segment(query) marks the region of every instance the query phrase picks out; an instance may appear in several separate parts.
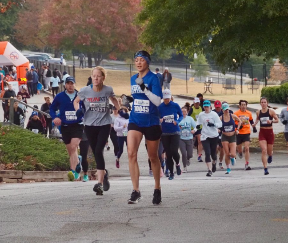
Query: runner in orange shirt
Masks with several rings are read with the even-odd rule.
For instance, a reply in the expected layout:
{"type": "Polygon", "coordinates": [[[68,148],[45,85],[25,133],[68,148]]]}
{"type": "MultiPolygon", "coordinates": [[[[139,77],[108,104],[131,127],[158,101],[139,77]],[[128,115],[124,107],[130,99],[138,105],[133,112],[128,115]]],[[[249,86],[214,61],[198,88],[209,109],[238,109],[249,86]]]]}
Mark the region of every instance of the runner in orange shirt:
{"type": "MultiPolygon", "coordinates": [[[[247,106],[248,102],[245,100],[240,100],[239,103],[239,107],[240,109],[234,113],[237,117],[239,117],[242,123],[242,124],[239,130],[239,134],[237,136],[237,140],[236,145],[237,143],[237,149],[240,160],[243,156],[242,144],[244,143],[245,151],[245,162],[246,160],[245,166],[245,170],[251,170],[251,168],[249,165],[250,154],[249,152],[250,140],[250,136],[251,130],[250,125],[253,125],[254,123],[253,119],[252,114],[251,112],[247,110],[247,106]]],[[[258,129],[254,128],[253,127],[253,132],[256,133],[258,129]]],[[[238,121],[235,121],[236,125],[238,125],[238,121]]]]}

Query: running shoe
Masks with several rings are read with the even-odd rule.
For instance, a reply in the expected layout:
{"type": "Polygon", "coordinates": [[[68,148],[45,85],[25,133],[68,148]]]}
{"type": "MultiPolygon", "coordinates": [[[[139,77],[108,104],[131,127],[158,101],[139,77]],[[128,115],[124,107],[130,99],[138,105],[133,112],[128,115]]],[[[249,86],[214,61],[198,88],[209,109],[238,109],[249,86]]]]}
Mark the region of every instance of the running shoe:
{"type": "Polygon", "coordinates": [[[116,168],[120,168],[120,166],[119,159],[116,159],[116,168]]]}
{"type": "Polygon", "coordinates": [[[266,168],[264,168],[264,175],[269,175],[268,169],[266,168]]]}
{"type": "Polygon", "coordinates": [[[159,189],[154,189],[153,199],[152,202],[154,205],[158,205],[161,204],[162,201],[161,196],[161,190],[159,189]]]}
{"type": "Polygon", "coordinates": [[[83,178],[83,182],[88,182],[89,180],[89,179],[88,175],[84,175],[83,178]]]}
{"type": "Polygon", "coordinates": [[[103,195],[103,187],[101,183],[98,183],[94,185],[93,191],[96,192],[96,195],[103,195]]]}
{"type": "Polygon", "coordinates": [[[229,168],[227,168],[227,170],[225,174],[230,174],[231,173],[231,169],[229,168]]]}
{"type": "Polygon", "coordinates": [[[187,162],[187,166],[190,166],[190,159],[188,159],[187,162]]]}
{"type": "Polygon", "coordinates": [[[212,175],[212,171],[210,170],[209,169],[206,175],[207,177],[211,177],[212,175]]]}
{"type": "Polygon", "coordinates": [[[187,172],[187,167],[184,167],[183,172],[183,173],[187,173],[188,171],[187,172]]]}
{"type": "Polygon", "coordinates": [[[238,156],[241,160],[243,157],[243,153],[238,153],[238,156]]]}
{"type": "Polygon", "coordinates": [[[235,158],[230,158],[231,164],[233,166],[234,166],[236,161],[235,162],[235,158]]]}
{"type": "Polygon", "coordinates": [[[203,162],[201,155],[199,156],[198,157],[198,162],[203,162]]]}
{"type": "Polygon", "coordinates": [[[75,171],[78,173],[80,173],[82,169],[82,165],[81,167],[82,161],[82,156],[80,155],[78,155],[78,161],[79,161],[76,167],[75,171]]]}
{"type": "Polygon", "coordinates": [[[222,162],[219,162],[219,167],[220,169],[224,169],[222,162]]]}
{"type": "Polygon", "coordinates": [[[135,190],[133,190],[131,194],[131,196],[129,200],[128,199],[128,204],[137,204],[141,198],[141,194],[140,191],[138,192],[135,190]]]}
{"type": "Polygon", "coordinates": [[[151,170],[149,170],[149,176],[153,176],[153,171],[151,170]]]}
{"type": "Polygon", "coordinates": [[[269,164],[272,163],[272,156],[269,156],[268,158],[268,162],[269,164]]]}
{"type": "Polygon", "coordinates": [[[70,181],[74,181],[75,180],[75,176],[73,172],[71,171],[69,171],[67,175],[68,177],[69,182],[70,181]]]}
{"type": "Polygon", "coordinates": [[[212,172],[215,173],[216,171],[216,163],[212,163],[212,172]]]}
{"type": "Polygon", "coordinates": [[[74,176],[75,180],[78,180],[80,177],[80,173],[77,173],[76,170],[74,176]]]}
{"type": "Polygon", "coordinates": [[[177,175],[181,175],[182,173],[180,166],[180,164],[178,164],[177,166],[176,164],[177,175]]]}
{"type": "Polygon", "coordinates": [[[169,170],[167,168],[165,171],[165,176],[168,177],[169,177],[169,170]]]}
{"type": "Polygon", "coordinates": [[[105,169],[106,173],[104,176],[103,183],[103,189],[104,191],[108,191],[110,188],[110,183],[108,179],[108,170],[105,169]]]}
{"type": "Polygon", "coordinates": [[[251,170],[251,167],[247,164],[245,164],[245,170],[251,170]]]}
{"type": "Polygon", "coordinates": [[[174,173],[170,173],[170,175],[168,179],[169,180],[173,180],[174,178],[174,173]]]}

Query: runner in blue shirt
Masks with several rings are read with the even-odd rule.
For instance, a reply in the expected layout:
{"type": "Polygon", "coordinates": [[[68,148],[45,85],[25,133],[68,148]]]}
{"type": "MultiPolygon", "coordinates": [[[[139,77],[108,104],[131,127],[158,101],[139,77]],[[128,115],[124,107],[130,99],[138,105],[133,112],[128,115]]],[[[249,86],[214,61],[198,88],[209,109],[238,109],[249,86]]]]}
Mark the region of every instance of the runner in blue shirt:
{"type": "Polygon", "coordinates": [[[152,169],[155,181],[155,187],[152,204],[161,204],[160,170],[160,162],[158,156],[158,148],[161,135],[161,131],[158,108],[161,102],[162,94],[160,83],[158,77],[150,71],[149,66],[151,60],[149,52],[143,51],[138,51],[134,56],[136,69],[138,70],[138,73],[131,77],[131,93],[134,99],[129,120],[127,141],[128,147],[129,168],[133,187],[131,197],[128,201],[129,204],[136,204],[141,198],[141,194],[139,190],[139,168],[137,160],[137,152],[143,136],[144,135],[147,143],[148,155],[152,165],[152,169]]]}
{"type": "Polygon", "coordinates": [[[163,103],[159,106],[160,120],[162,128],[162,135],[161,139],[165,150],[167,159],[166,161],[168,168],[170,172],[169,180],[174,180],[174,174],[173,170],[174,168],[174,164],[173,159],[176,164],[177,175],[181,175],[182,172],[180,166],[179,162],[180,160],[180,156],[178,152],[180,139],[180,133],[179,122],[183,119],[183,115],[180,106],[172,101],[171,100],[171,92],[168,88],[163,91],[163,103]]]}

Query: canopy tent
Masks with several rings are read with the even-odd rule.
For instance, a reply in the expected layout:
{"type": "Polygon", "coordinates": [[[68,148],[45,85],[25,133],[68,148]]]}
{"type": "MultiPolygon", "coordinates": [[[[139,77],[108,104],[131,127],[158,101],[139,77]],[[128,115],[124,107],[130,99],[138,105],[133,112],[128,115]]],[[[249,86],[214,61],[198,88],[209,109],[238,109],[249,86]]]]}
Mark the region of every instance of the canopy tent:
{"type": "Polygon", "coordinates": [[[3,66],[7,66],[12,65],[16,66],[17,71],[17,75],[18,79],[21,78],[25,78],[26,76],[26,68],[29,68],[29,60],[23,55],[10,43],[6,41],[2,42],[0,42],[0,65],[3,66]]]}

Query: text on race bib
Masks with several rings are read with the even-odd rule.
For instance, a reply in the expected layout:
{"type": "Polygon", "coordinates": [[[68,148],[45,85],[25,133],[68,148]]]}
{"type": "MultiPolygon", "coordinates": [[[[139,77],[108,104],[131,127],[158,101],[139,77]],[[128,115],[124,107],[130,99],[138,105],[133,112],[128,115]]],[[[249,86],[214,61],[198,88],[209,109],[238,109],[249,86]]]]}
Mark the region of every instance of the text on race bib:
{"type": "Polygon", "coordinates": [[[228,125],[230,126],[224,126],[224,131],[227,132],[232,132],[233,130],[233,125],[228,125]]]}
{"type": "Polygon", "coordinates": [[[133,102],[134,104],[134,111],[137,113],[149,113],[149,111],[150,101],[148,100],[135,99],[133,102]]]}
{"type": "Polygon", "coordinates": [[[76,111],[65,111],[65,116],[67,121],[77,120],[76,111]]]}
{"type": "Polygon", "coordinates": [[[99,102],[97,103],[90,103],[89,105],[90,107],[88,108],[92,111],[102,112],[106,112],[107,111],[107,107],[106,102],[99,102]]]}
{"type": "Polygon", "coordinates": [[[269,124],[267,122],[269,119],[269,117],[261,117],[260,120],[262,124],[269,124]]]}
{"type": "Polygon", "coordinates": [[[181,136],[184,137],[189,137],[191,135],[191,131],[188,129],[185,129],[181,130],[181,136]]]}
{"type": "Polygon", "coordinates": [[[168,116],[164,116],[163,119],[165,123],[173,123],[174,121],[174,115],[166,115],[168,116]]]}

